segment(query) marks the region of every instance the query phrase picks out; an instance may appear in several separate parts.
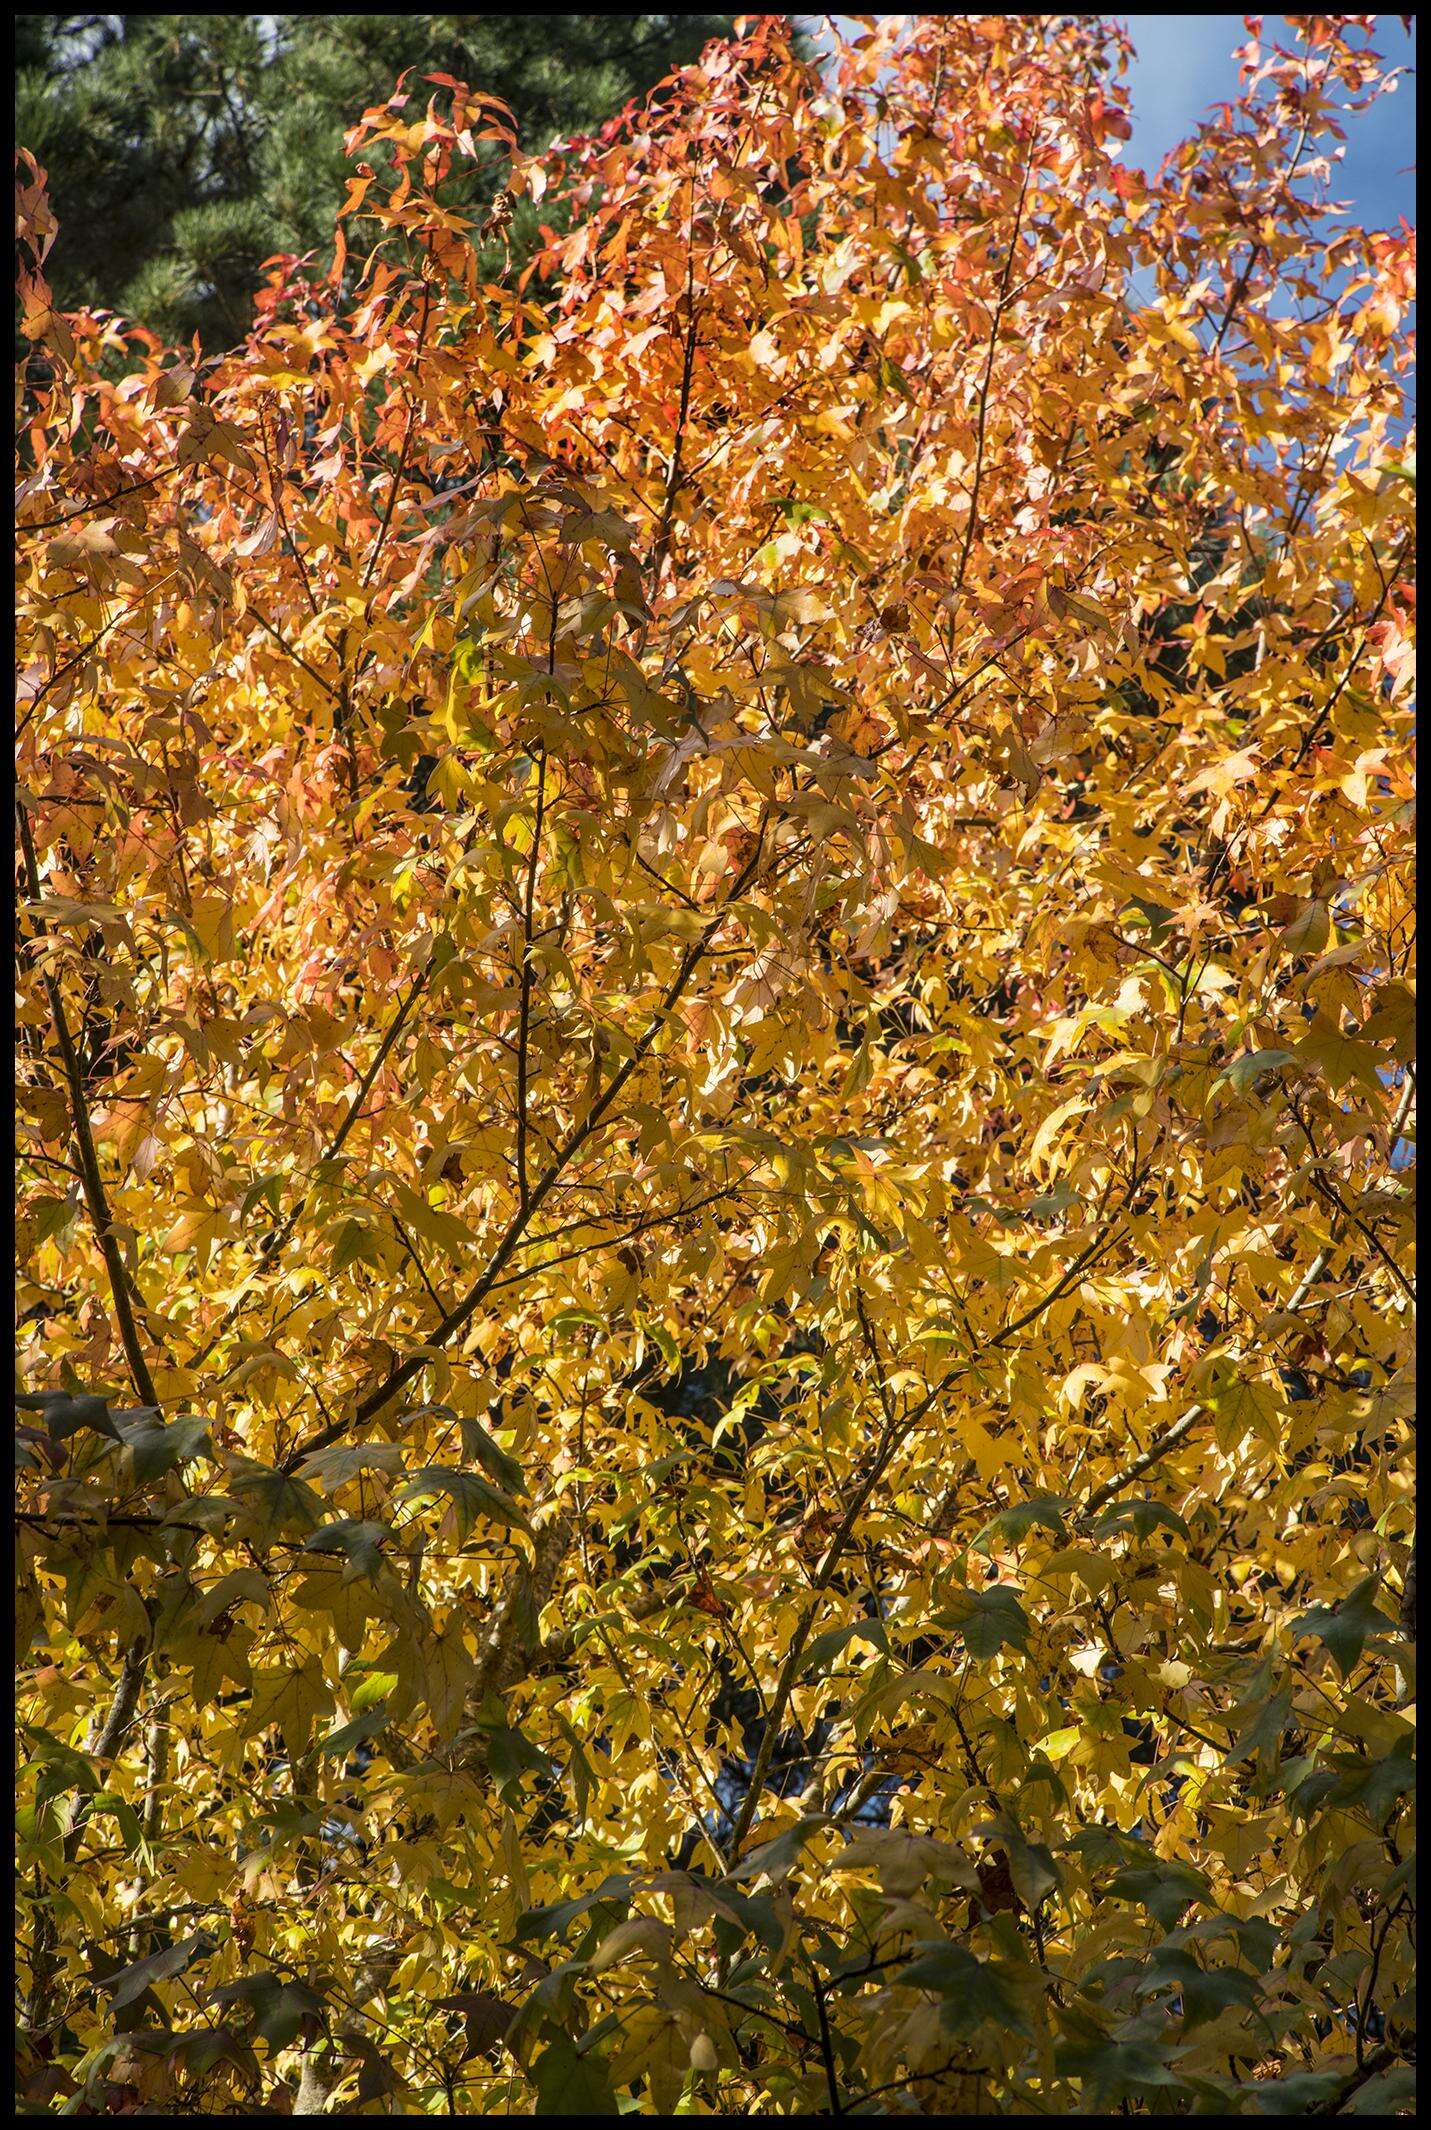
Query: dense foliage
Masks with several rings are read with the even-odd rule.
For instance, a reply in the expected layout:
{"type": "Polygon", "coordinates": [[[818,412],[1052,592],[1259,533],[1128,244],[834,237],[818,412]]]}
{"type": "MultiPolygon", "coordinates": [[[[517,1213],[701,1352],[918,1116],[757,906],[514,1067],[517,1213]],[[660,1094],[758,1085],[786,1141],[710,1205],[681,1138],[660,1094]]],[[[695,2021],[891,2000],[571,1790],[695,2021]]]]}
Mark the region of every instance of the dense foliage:
{"type": "MultiPolygon", "coordinates": [[[[389,92],[398,74],[442,72],[480,84],[510,105],[523,148],[543,148],[556,137],[593,130],[677,63],[690,60],[731,18],[717,15],[463,15],[328,13],[267,15],[22,15],[17,19],[17,135],[45,167],[60,232],[47,270],[58,303],[108,305],[172,338],[200,333],[207,352],[228,347],[248,330],[260,267],[273,254],[331,247],[334,208],[345,183],[343,135],[357,113],[389,92]]],[[[493,168],[475,159],[465,181],[470,195],[491,201],[493,168]]],[[[536,233],[537,216],[529,201],[518,234],[536,233]]]]}
{"type": "Polygon", "coordinates": [[[1094,17],[893,17],[811,71],[779,18],[753,18],[594,143],[530,158],[488,94],[417,78],[359,122],[333,266],[272,268],[246,345],[203,367],[105,316],[57,310],[44,274],[55,223],[35,160],[21,155],[20,700],[20,2079],[27,2106],[85,2112],[1328,2113],[1404,2106],[1412,2051],[1411,1187],[1414,1171],[1409,237],[1319,221],[1341,111],[1385,86],[1364,17],[1297,17],[1294,50],[1248,40],[1241,93],[1150,179],[1125,167],[1120,36],[1094,17]],[[560,187],[572,218],[527,265],[483,280],[476,251],[560,187]],[[508,182],[481,228],[445,204],[494,150],[508,182]]]}

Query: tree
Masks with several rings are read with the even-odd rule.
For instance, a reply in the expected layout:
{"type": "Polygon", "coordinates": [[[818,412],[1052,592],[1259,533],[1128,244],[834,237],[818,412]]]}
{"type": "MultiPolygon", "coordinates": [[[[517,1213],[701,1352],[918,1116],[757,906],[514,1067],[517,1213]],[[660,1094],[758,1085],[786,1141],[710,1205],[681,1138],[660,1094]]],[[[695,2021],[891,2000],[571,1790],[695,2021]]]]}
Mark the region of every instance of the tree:
{"type": "Polygon", "coordinates": [[[1411,2058],[1411,1188],[1414,1126],[1408,237],[1315,222],[1339,108],[1386,85],[1360,18],[1298,17],[1296,48],[1248,43],[1244,92],[1149,178],[1123,166],[1122,40],[1094,18],[916,17],[858,29],[820,75],[765,16],[571,154],[524,155],[494,100],[442,80],[365,113],[331,271],[272,268],[244,348],[203,368],[106,316],[57,311],[43,274],[54,223],[34,161],[20,160],[26,377],[20,443],[20,1594],[22,2087],[31,2102],[159,2111],[615,2112],[1287,2112],[1401,2107],[1411,2058]],[[571,218],[526,265],[484,281],[473,247],[559,188],[571,218]],[[502,149],[507,179],[484,233],[443,206],[466,161],[502,149]]]}
{"type": "MultiPolygon", "coordinates": [[[[445,71],[487,89],[511,105],[525,148],[594,128],[729,26],[729,16],[338,15],[21,16],[18,20],[18,135],[45,164],[60,231],[49,280],[62,305],[107,305],[165,335],[187,340],[197,331],[208,351],[232,346],[245,333],[262,262],[278,252],[308,253],[331,242],[333,208],[346,177],[342,138],[355,113],[388,94],[399,73],[445,71]]],[[[484,169],[473,170],[472,197],[491,199],[484,169]]],[[[522,234],[536,229],[535,211],[525,214],[522,234]]]]}

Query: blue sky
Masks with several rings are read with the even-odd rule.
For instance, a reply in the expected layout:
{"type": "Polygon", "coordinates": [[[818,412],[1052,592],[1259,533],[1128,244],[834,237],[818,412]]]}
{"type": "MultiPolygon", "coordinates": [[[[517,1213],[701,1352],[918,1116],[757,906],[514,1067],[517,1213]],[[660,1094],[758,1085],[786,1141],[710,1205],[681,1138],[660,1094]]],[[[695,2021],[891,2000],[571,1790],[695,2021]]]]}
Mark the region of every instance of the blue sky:
{"type": "MultiPolygon", "coordinates": [[[[1128,161],[1154,171],[1162,156],[1194,127],[1209,106],[1236,95],[1239,71],[1229,55],[1247,39],[1242,14],[1131,14],[1123,17],[1138,53],[1129,77],[1135,130],[1125,153],[1128,161]]],[[[1415,78],[1404,78],[1396,92],[1349,124],[1345,157],[1333,180],[1331,197],[1348,202],[1353,220],[1374,227],[1394,226],[1401,215],[1414,225],[1415,78]]],[[[1415,38],[1394,14],[1380,16],[1371,43],[1389,65],[1415,66],[1415,38]]],[[[1264,16],[1263,42],[1295,43],[1281,16],[1264,16]]]]}
{"type": "MultiPolygon", "coordinates": [[[[1123,17],[1138,52],[1130,77],[1135,132],[1125,152],[1128,161],[1154,172],[1163,155],[1195,127],[1210,105],[1230,99],[1238,90],[1238,69],[1230,54],[1247,39],[1245,19],[1241,14],[1136,14],[1123,17]]],[[[1348,129],[1345,158],[1334,179],[1332,198],[1347,201],[1352,219],[1373,227],[1394,227],[1400,215],[1414,224],[1414,78],[1405,78],[1394,95],[1382,99],[1371,113],[1359,115],[1348,129]]],[[[1396,15],[1379,16],[1372,44],[1390,66],[1415,65],[1415,41],[1396,15]]],[[[1295,45],[1296,40],[1282,16],[1264,16],[1263,41],[1295,45]]],[[[795,16],[818,37],[826,16],[795,16]]],[[[835,21],[848,28],[850,18],[836,14],[835,21]]]]}

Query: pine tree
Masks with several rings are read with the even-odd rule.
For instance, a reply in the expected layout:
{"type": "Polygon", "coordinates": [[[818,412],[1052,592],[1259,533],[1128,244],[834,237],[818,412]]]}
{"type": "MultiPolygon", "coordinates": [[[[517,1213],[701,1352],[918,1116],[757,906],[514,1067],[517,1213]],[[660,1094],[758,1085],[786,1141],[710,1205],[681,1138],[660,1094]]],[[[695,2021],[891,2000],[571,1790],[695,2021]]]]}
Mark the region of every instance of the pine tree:
{"type": "Polygon", "coordinates": [[[59,302],[114,307],[166,337],[188,339],[196,330],[211,351],[233,344],[247,327],[260,263],[275,252],[303,252],[328,246],[346,172],[342,136],[357,112],[390,94],[395,76],[411,68],[410,91],[421,108],[425,73],[448,72],[502,98],[517,116],[523,147],[533,151],[566,134],[588,132],[729,26],[722,15],[313,15],[24,15],[17,22],[17,137],[43,164],[63,233],[49,264],[59,302]]]}

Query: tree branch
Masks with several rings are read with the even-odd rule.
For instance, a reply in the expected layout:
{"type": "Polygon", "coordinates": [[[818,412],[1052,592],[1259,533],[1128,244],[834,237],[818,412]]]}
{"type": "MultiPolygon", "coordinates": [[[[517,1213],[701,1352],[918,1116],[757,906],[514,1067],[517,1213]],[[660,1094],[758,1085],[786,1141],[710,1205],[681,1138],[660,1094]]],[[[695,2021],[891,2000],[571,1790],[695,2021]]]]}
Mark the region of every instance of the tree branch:
{"type": "Polygon", "coordinates": [[[684,952],[674,975],[642,1036],[581,1121],[573,1127],[524,1201],[516,1206],[485,1267],[464,1296],[432,1329],[421,1351],[392,1369],[380,1384],[358,1403],[348,1420],[336,1422],[293,1448],[283,1466],[286,1471],[379,1412],[425,1368],[433,1350],[444,1346],[465,1329],[517,1249],[527,1227],[576,1153],[595,1135],[628,1082],[655,1045],[674,1007],[740,896],[757,871],[763,853],[764,821],[752,852],[720,910],[684,952]]]}
{"type": "MultiPolygon", "coordinates": [[[[143,1405],[157,1409],[159,1402],[140,1338],[131,1298],[131,1281],[112,1225],[112,1217],[95,1148],[80,1063],[66,1017],[57,981],[46,967],[41,974],[67,1079],[73,1136],[86,1205],[106,1269],[122,1343],[132,1381],[143,1405]]],[[[16,801],[23,863],[29,895],[37,905],[41,899],[41,885],[27,812],[23,800],[16,801]]]]}

